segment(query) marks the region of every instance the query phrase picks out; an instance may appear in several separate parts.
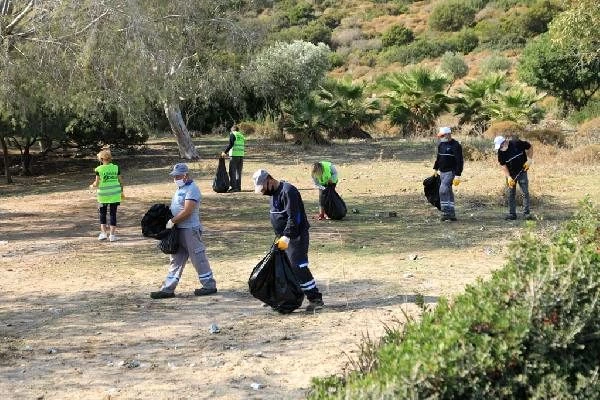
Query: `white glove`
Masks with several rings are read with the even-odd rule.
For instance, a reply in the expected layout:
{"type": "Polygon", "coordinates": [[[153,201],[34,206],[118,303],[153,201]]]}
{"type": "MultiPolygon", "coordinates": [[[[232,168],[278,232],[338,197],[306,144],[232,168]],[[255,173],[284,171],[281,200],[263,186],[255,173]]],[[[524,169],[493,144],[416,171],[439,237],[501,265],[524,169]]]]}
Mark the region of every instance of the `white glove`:
{"type": "Polygon", "coordinates": [[[170,229],[174,227],[174,225],[175,225],[171,219],[170,218],[166,224],[166,229],[170,229]]]}

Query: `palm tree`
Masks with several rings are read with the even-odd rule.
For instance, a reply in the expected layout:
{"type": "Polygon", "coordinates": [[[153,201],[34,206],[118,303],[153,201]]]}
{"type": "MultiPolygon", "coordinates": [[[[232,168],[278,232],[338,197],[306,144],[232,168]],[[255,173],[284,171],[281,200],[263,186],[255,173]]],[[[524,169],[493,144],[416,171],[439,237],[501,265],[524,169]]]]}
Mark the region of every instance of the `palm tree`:
{"type": "Polygon", "coordinates": [[[380,118],[380,114],[379,101],[374,98],[365,98],[364,92],[365,88],[365,84],[353,84],[350,79],[336,80],[329,78],[320,88],[316,95],[318,100],[330,115],[330,119],[327,129],[330,138],[338,136],[342,137],[359,136],[367,139],[370,135],[362,130],[362,127],[367,127],[372,126],[375,121],[380,118]]]}
{"type": "Polygon", "coordinates": [[[498,121],[531,122],[536,123],[543,115],[543,111],[535,105],[536,103],[545,97],[545,93],[537,94],[535,89],[522,85],[517,85],[504,90],[499,91],[485,100],[484,107],[491,120],[498,121]]]}
{"type": "Polygon", "coordinates": [[[427,133],[432,129],[438,116],[442,113],[447,111],[452,99],[444,93],[449,81],[444,77],[425,68],[418,68],[405,73],[395,73],[384,76],[378,83],[381,87],[390,91],[383,96],[388,102],[385,112],[389,117],[393,125],[401,127],[401,131],[404,136],[427,133]]]}
{"type": "Polygon", "coordinates": [[[457,90],[458,96],[455,100],[455,104],[453,114],[460,117],[458,124],[461,126],[466,123],[473,123],[472,131],[480,133],[486,130],[489,125],[490,117],[485,110],[485,105],[488,99],[505,86],[506,79],[504,74],[494,73],[478,79],[467,82],[462,87],[457,90]]]}

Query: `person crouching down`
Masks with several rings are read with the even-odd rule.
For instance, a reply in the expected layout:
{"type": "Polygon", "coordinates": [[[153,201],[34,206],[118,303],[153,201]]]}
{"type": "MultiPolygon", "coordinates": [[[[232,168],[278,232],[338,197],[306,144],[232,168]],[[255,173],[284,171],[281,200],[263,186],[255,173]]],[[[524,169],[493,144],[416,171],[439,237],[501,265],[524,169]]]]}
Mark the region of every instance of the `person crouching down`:
{"type": "Polygon", "coordinates": [[[315,187],[319,189],[319,213],[317,217],[318,220],[329,219],[324,210],[324,199],[323,192],[327,186],[335,189],[338,182],[338,176],[336,168],[331,162],[325,161],[313,163],[311,174],[315,187]]]}
{"type": "Polygon", "coordinates": [[[172,198],[170,209],[174,216],[166,224],[166,229],[177,229],[178,234],[179,248],[175,254],[170,255],[170,267],[166,278],[160,290],[151,293],[149,297],[156,299],[171,298],[175,296],[175,291],[189,257],[197,273],[202,287],[193,291],[196,296],[210,295],[217,292],[216,283],[205,252],[205,246],[202,240],[202,226],[199,213],[200,208],[201,196],[199,188],[189,176],[189,167],[183,163],[177,163],[169,175],[172,177],[177,188],[172,198]]]}
{"type": "Polygon", "coordinates": [[[253,174],[255,193],[261,193],[270,197],[270,220],[277,237],[276,244],[279,249],[286,252],[299,283],[309,302],[306,308],[306,312],[313,312],[324,307],[322,296],[317,287],[316,282],[308,266],[309,230],[310,226],[306,215],[303,201],[297,188],[288,182],[275,180],[266,170],[260,169],[253,174]]]}
{"type": "Polygon", "coordinates": [[[463,168],[463,160],[462,147],[458,141],[454,140],[451,136],[451,129],[448,127],[441,127],[437,135],[440,141],[438,147],[437,157],[433,168],[436,174],[440,174],[441,182],[439,192],[442,215],[441,221],[456,221],[454,197],[452,186],[457,186],[460,182],[460,178],[463,168]]]}
{"type": "Polygon", "coordinates": [[[502,136],[497,136],[494,140],[494,147],[498,154],[498,161],[502,168],[503,173],[506,179],[508,203],[508,213],[505,217],[506,220],[516,220],[516,183],[520,186],[523,198],[523,217],[526,219],[531,219],[530,210],[530,198],[528,186],[528,171],[530,164],[528,157],[532,157],[533,151],[530,143],[519,139],[509,140],[502,136]]]}

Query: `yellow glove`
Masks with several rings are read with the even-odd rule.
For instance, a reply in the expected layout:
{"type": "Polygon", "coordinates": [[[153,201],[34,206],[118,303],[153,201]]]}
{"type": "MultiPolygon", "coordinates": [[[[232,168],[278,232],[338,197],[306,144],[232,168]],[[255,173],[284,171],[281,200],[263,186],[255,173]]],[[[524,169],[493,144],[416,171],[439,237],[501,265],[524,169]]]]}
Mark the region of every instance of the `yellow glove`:
{"type": "Polygon", "coordinates": [[[512,189],[513,188],[516,186],[516,181],[510,177],[507,178],[507,183],[508,187],[512,189]]]}
{"type": "Polygon", "coordinates": [[[452,182],[454,186],[458,186],[459,185],[461,181],[459,176],[455,176],[457,177],[454,177],[453,182],[452,182]]]}
{"type": "Polygon", "coordinates": [[[282,236],[276,240],[275,244],[276,244],[278,249],[281,250],[286,250],[288,247],[288,243],[289,245],[290,238],[285,236],[282,236]]]}
{"type": "Polygon", "coordinates": [[[523,165],[522,169],[524,170],[522,171],[529,171],[527,170],[531,167],[530,166],[529,162],[525,162],[523,165]]]}
{"type": "Polygon", "coordinates": [[[439,171],[438,170],[434,170],[434,172],[433,176],[438,176],[439,175],[439,171]]]}

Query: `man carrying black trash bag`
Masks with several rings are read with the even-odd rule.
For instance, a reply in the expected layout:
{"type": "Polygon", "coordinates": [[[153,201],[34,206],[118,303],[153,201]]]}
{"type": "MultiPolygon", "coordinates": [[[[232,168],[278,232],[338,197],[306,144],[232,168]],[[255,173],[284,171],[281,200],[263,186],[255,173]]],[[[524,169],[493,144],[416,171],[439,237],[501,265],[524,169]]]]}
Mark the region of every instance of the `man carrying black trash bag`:
{"type": "Polygon", "coordinates": [[[154,299],[163,299],[175,297],[175,291],[187,262],[189,258],[197,273],[198,278],[202,287],[194,290],[196,296],[210,295],[217,292],[216,284],[205,250],[205,246],[202,240],[202,225],[200,219],[200,209],[201,191],[189,175],[189,167],[183,163],[177,163],[169,174],[177,188],[172,198],[170,207],[173,217],[166,222],[166,229],[176,229],[178,236],[178,248],[176,253],[170,255],[170,267],[166,278],[160,290],[151,292],[150,297],[154,299]]]}
{"type": "Polygon", "coordinates": [[[255,193],[261,193],[270,197],[270,219],[277,238],[275,243],[278,248],[285,251],[290,261],[301,288],[309,301],[305,311],[312,312],[321,309],[324,305],[321,294],[318,289],[314,278],[308,266],[309,225],[305,211],[304,205],[298,189],[290,183],[274,179],[266,170],[260,169],[253,174],[255,193]]]}

